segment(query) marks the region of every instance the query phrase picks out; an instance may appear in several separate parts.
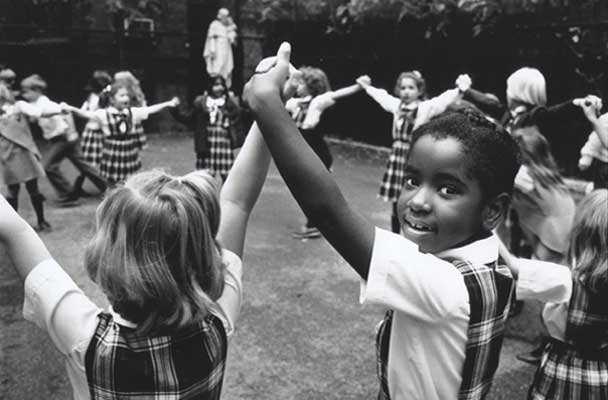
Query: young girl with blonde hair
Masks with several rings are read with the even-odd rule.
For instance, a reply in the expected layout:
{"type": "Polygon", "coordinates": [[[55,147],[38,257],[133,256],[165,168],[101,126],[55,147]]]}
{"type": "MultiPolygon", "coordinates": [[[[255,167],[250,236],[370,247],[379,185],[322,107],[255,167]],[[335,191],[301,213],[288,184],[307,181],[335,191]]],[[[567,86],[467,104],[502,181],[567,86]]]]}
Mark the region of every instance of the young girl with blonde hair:
{"type": "Polygon", "coordinates": [[[608,214],[606,210],[608,203],[608,190],[600,189],[590,193],[579,204],[576,213],[568,251],[568,267],[546,262],[516,258],[502,245],[499,251],[514,275],[518,277],[516,292],[519,299],[532,299],[546,303],[543,310],[543,322],[550,336],[549,342],[545,345],[540,363],[529,391],[528,399],[576,400],[608,398],[608,214]]]}
{"type": "MultiPolygon", "coordinates": [[[[122,398],[220,399],[226,360],[228,338],[233,335],[242,300],[241,261],[249,216],[258,198],[268,170],[270,156],[258,127],[254,124],[220,194],[217,180],[202,170],[177,177],[158,171],[144,172],[131,177],[124,185],[111,190],[96,211],[96,231],[85,252],[85,266],[92,280],[102,288],[111,306],[107,311],[102,310],[83,293],[52,257],[43,242],[0,195],[0,241],[8,251],[18,274],[25,280],[24,316],[47,332],[65,359],[75,399],[122,398]]],[[[293,85],[286,84],[282,96],[288,96],[293,85]]]]}

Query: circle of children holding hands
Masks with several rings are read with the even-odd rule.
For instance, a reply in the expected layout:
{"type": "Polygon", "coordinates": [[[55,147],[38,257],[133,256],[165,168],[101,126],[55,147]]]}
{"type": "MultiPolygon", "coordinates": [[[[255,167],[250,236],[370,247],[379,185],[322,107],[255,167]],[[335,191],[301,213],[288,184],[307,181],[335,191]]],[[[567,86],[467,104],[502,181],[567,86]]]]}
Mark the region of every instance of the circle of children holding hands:
{"type": "MultiPolygon", "coordinates": [[[[537,130],[515,131],[516,123],[505,123],[510,132],[476,111],[444,112],[452,101],[475,95],[480,109],[498,109],[500,105],[470,88],[469,76],[459,76],[455,88],[433,99],[424,100],[424,81],[415,71],[399,77],[399,99],[372,87],[368,77],[359,78],[356,85],[332,92],[328,88],[316,90],[305,77],[307,72],[323,79],[321,73],[290,66],[291,45],[282,43],[275,58],[263,60],[243,91],[255,120],[220,192],[212,174],[200,170],[178,178],[159,171],[140,172],[110,190],[96,211],[97,230],[85,253],[85,269],[107,296],[112,308],[104,311],[91,302],[57,264],[32,228],[22,220],[5,199],[0,197],[0,238],[25,284],[24,316],[46,330],[66,359],[75,399],[138,395],[215,399],[220,397],[228,339],[234,331],[241,303],[241,261],[248,218],[260,193],[271,157],[308,220],[301,235],[311,234],[309,228],[317,229],[361,277],[360,302],[382,305],[388,310],[376,333],[379,399],[483,399],[488,393],[498,364],[513,288],[520,298],[547,301],[543,315],[550,337],[530,391],[531,399],[579,399],[608,397],[608,293],[608,190],[594,190],[581,202],[574,217],[558,216],[573,225],[572,236],[565,241],[530,230],[530,239],[537,247],[538,258],[556,259],[567,252],[568,268],[540,260],[523,260],[511,255],[494,232],[509,213],[513,197],[525,205],[563,191],[561,177],[547,172],[553,160],[546,154],[551,144],[541,140],[550,118],[546,107],[537,108],[533,116],[537,130]],[[394,203],[392,232],[376,227],[351,207],[330,173],[331,155],[320,135],[311,140],[322,114],[336,99],[363,89],[394,116],[393,133],[394,144],[380,194],[394,203]],[[297,92],[298,99],[285,104],[297,92]]],[[[141,109],[130,107],[127,89],[112,85],[109,110],[83,111],[63,104],[63,108],[97,121],[106,139],[114,134],[125,135],[126,129],[158,108],[177,105],[177,100],[141,109]]],[[[590,96],[571,101],[563,108],[586,116],[601,141],[607,132],[597,115],[602,101],[590,96]]],[[[525,112],[509,95],[509,119],[517,121],[536,103],[527,103],[525,112]]],[[[211,118],[200,110],[196,122],[203,129],[211,118]]],[[[201,100],[194,106],[209,111],[208,100],[201,100]]],[[[545,230],[557,230],[560,222],[550,221],[545,230]]]]}

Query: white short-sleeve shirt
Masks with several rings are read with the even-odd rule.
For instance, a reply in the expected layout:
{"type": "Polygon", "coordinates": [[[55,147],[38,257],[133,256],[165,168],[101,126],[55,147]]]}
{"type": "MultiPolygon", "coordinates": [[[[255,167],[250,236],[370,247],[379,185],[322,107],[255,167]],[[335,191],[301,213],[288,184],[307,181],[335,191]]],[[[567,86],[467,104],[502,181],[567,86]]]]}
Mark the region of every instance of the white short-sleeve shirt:
{"type": "MultiPolygon", "coordinates": [[[[57,348],[65,357],[67,373],[73,389],[74,399],[82,400],[90,398],[84,362],[85,355],[98,323],[98,314],[103,311],[89,299],[62,268],[51,258],[40,263],[30,272],[25,281],[25,294],[23,310],[24,318],[34,323],[47,332],[57,348]]],[[[229,338],[233,335],[236,322],[239,316],[242,297],[242,262],[238,256],[224,249],[223,259],[226,266],[225,289],[212,311],[223,323],[229,338]]],[[[109,308],[116,323],[129,327],[135,327],[133,323],[126,320],[109,308]]]]}
{"type": "Polygon", "coordinates": [[[445,400],[456,399],[462,379],[470,311],[468,293],[463,277],[454,265],[443,259],[455,259],[466,260],[474,264],[488,264],[498,259],[498,242],[496,237],[492,236],[455,249],[451,249],[435,255],[420,253],[417,245],[400,235],[377,228],[367,282],[362,280],[360,302],[378,304],[394,310],[390,340],[387,373],[389,392],[393,400],[445,400]]]}

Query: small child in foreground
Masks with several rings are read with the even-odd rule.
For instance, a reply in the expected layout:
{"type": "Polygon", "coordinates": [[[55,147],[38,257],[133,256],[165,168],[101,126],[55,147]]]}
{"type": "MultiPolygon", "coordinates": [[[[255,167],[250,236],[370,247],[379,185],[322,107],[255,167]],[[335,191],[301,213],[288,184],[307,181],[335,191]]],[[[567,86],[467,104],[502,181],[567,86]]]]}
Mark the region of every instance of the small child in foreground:
{"type": "MultiPolygon", "coordinates": [[[[86,250],[85,266],[92,280],[101,286],[111,305],[109,310],[103,311],[85,295],[52,257],[44,244],[27,223],[21,219],[4,198],[0,196],[0,243],[5,246],[18,274],[25,280],[24,316],[46,331],[64,356],[75,399],[122,398],[220,399],[229,337],[233,334],[242,299],[241,262],[248,219],[266,177],[270,156],[257,126],[253,124],[242,149],[219,195],[216,180],[204,171],[198,171],[179,177],[156,171],[143,172],[128,179],[125,184],[110,191],[97,209],[97,229],[86,250]]],[[[293,84],[285,85],[284,96],[294,91],[293,84]]]]}
{"type": "Polygon", "coordinates": [[[451,115],[431,121],[414,132],[405,172],[405,184],[398,203],[398,214],[402,227],[401,236],[375,227],[351,208],[327,169],[306,143],[283,105],[281,88],[288,76],[289,44],[282,43],[275,67],[265,73],[254,75],[245,88],[245,96],[253,112],[280,172],[303,211],[330,243],[362,278],[361,302],[383,304],[389,311],[378,333],[377,348],[380,385],[379,399],[411,400],[482,399],[488,392],[498,364],[513,281],[507,268],[497,265],[498,240],[491,232],[505,216],[519,163],[518,149],[512,138],[485,118],[475,115],[451,115]]]}

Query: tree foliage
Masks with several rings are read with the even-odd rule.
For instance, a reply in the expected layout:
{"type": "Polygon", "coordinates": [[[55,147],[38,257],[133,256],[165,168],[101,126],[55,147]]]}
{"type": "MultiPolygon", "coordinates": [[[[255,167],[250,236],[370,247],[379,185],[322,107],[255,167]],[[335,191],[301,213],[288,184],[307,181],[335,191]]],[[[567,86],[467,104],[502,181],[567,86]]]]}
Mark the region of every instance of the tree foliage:
{"type": "Polygon", "coordinates": [[[248,0],[249,6],[259,11],[259,18],[263,21],[272,21],[324,19],[328,21],[329,29],[348,30],[351,24],[363,23],[372,19],[381,19],[399,23],[407,19],[419,21],[427,26],[427,36],[446,33],[449,27],[457,20],[468,20],[474,35],[493,29],[503,16],[514,14],[526,14],[539,13],[549,8],[568,7],[568,0],[248,0]]]}

